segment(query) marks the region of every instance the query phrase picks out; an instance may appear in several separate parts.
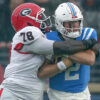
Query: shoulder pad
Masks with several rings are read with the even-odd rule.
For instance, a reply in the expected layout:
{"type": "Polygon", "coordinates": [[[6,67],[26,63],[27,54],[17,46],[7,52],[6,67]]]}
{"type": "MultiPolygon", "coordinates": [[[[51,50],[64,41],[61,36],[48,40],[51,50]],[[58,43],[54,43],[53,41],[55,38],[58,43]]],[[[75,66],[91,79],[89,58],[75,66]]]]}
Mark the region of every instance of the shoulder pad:
{"type": "Polygon", "coordinates": [[[20,40],[18,41],[24,44],[29,44],[33,42],[40,37],[44,35],[43,34],[39,28],[33,26],[30,26],[26,27],[20,31],[18,32],[16,37],[17,39],[15,40],[20,40]]]}

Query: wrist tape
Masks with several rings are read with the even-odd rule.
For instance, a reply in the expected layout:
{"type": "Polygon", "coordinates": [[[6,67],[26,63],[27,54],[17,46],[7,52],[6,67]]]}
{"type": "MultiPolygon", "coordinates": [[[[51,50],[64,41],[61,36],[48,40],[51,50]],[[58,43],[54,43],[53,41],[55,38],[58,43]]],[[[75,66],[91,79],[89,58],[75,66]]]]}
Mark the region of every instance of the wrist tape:
{"type": "Polygon", "coordinates": [[[61,61],[57,63],[57,66],[60,71],[62,71],[66,70],[67,67],[66,66],[63,61],[61,61]]]}

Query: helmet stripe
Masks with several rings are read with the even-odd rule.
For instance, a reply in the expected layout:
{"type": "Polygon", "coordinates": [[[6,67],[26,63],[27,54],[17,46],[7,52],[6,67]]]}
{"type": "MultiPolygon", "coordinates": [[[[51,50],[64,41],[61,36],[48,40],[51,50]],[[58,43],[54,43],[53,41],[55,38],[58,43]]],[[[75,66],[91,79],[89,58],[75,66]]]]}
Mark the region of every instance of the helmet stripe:
{"type": "Polygon", "coordinates": [[[72,13],[72,16],[75,16],[75,12],[74,8],[72,4],[68,2],[69,3],[67,3],[72,13]]]}

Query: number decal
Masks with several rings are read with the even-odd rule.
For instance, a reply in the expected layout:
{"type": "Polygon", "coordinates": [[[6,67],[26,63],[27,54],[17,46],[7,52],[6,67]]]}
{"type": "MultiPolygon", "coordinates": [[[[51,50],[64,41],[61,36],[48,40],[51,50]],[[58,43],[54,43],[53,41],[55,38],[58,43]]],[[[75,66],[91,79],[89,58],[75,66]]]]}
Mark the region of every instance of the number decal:
{"type": "Polygon", "coordinates": [[[79,79],[79,73],[75,73],[72,77],[70,74],[71,72],[78,71],[80,67],[80,64],[76,64],[75,66],[68,69],[65,73],[65,80],[75,80],[79,79]]]}
{"type": "Polygon", "coordinates": [[[28,40],[34,40],[34,38],[31,31],[30,31],[26,33],[24,32],[19,35],[23,36],[23,41],[26,42],[28,38],[28,40]]]}
{"type": "Polygon", "coordinates": [[[32,32],[27,32],[27,37],[29,40],[33,40],[34,38],[32,34],[32,32]]]}
{"type": "Polygon", "coordinates": [[[21,33],[20,35],[23,36],[23,41],[26,42],[25,33],[21,33]]]}

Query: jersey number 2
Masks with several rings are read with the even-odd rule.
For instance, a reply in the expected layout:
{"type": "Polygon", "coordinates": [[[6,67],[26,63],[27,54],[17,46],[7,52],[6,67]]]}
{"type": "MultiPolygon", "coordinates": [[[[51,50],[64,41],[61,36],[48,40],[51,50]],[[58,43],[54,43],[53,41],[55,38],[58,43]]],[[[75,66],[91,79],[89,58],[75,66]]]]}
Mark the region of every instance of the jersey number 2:
{"type": "Polygon", "coordinates": [[[79,78],[79,73],[74,73],[74,75],[69,75],[72,73],[70,72],[75,72],[79,70],[80,66],[81,65],[77,63],[76,66],[72,67],[69,68],[65,73],[65,80],[78,80],[79,78]]]}

